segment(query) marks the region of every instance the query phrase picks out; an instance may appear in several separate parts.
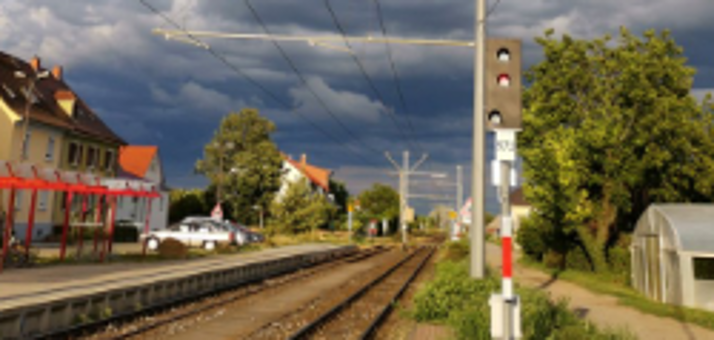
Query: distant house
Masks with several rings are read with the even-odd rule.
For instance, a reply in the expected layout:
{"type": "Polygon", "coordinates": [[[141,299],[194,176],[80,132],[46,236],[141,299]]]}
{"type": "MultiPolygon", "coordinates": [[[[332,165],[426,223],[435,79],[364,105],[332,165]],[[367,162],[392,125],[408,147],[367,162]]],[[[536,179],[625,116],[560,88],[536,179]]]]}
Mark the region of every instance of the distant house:
{"type": "Polygon", "coordinates": [[[331,170],[315,166],[307,163],[307,158],[305,154],[302,155],[299,161],[293,160],[290,156],[283,154],[283,168],[284,172],[281,187],[275,199],[280,200],[287,192],[289,185],[304,179],[309,183],[313,191],[321,195],[329,195],[329,182],[333,173],[331,170]]]}
{"type": "MultiPolygon", "coordinates": [[[[126,146],[119,149],[119,176],[115,179],[108,179],[103,182],[106,186],[114,188],[125,186],[128,181],[132,183],[155,187],[160,193],[161,197],[153,200],[151,204],[151,214],[149,223],[150,229],[161,229],[166,227],[168,222],[169,191],[166,184],[157,146],[126,146]]],[[[117,211],[116,220],[130,222],[142,231],[145,226],[148,208],[146,199],[134,197],[120,197],[117,202],[117,211]]]]}

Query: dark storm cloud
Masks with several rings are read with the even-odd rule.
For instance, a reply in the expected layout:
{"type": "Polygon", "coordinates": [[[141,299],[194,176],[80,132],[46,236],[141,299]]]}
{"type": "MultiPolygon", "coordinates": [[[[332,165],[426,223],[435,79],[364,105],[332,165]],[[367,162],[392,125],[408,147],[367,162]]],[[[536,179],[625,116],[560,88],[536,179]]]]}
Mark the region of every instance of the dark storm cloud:
{"type": "MultiPolygon", "coordinates": [[[[273,136],[281,149],[294,157],[306,152],[313,163],[336,170],[336,177],[347,181],[350,189],[357,193],[377,181],[395,183],[385,172],[390,166],[382,154],[367,149],[388,150],[396,156],[407,147],[388,113],[392,109],[403,132],[417,139],[430,155],[428,170],[454,172],[455,164],[463,164],[467,191],[470,183],[473,89],[473,52],[467,48],[392,47],[409,112],[401,107],[383,44],[354,44],[354,49],[380,93],[374,94],[348,54],[310,46],[305,43],[280,43],[335,115],[358,137],[357,141],[320,107],[270,42],[206,39],[207,43],[284,102],[299,108],[292,113],[199,48],[151,34],[151,29],[171,27],[136,1],[119,0],[93,1],[34,1],[0,1],[0,37],[5,51],[27,59],[38,53],[47,67],[59,63],[66,67],[66,77],[79,93],[121,135],[133,143],[159,145],[170,184],[175,187],[199,186],[205,181],[191,171],[223,114],[248,106],[255,107],[278,125],[278,132],[273,136]],[[336,143],[296,115],[303,115],[339,139],[336,143]],[[360,157],[349,151],[359,147],[360,157]],[[410,131],[407,114],[416,131],[410,131]]],[[[524,69],[540,60],[542,54],[532,39],[548,28],[578,37],[589,38],[616,33],[622,24],[638,35],[648,28],[669,28],[698,73],[695,82],[697,96],[714,88],[714,69],[710,60],[714,50],[709,42],[714,33],[714,24],[709,18],[714,8],[710,0],[686,0],[630,1],[540,0],[526,1],[502,0],[489,19],[489,35],[518,37],[524,40],[524,69]]],[[[391,36],[473,40],[474,0],[381,0],[386,27],[391,36]]],[[[263,33],[242,1],[216,0],[148,1],[154,6],[190,29],[248,33],[263,33]]],[[[253,0],[255,8],[274,34],[334,35],[338,33],[322,0],[253,0]]],[[[349,35],[381,35],[373,1],[331,0],[331,4],[349,35]]],[[[488,185],[489,210],[496,210],[495,190],[488,185]]],[[[414,191],[443,191],[428,187],[414,187],[414,191]]],[[[430,202],[414,202],[423,211],[430,202]]],[[[492,142],[488,142],[488,155],[492,154],[492,142]]],[[[412,150],[413,162],[418,156],[417,150],[412,150]]]]}

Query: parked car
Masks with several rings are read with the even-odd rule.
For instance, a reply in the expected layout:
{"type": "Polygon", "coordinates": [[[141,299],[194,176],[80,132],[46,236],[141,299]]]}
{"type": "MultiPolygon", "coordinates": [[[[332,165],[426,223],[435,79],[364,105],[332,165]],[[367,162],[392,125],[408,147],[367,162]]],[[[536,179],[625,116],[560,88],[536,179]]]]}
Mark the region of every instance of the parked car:
{"type": "Polygon", "coordinates": [[[254,232],[247,227],[237,222],[231,222],[237,229],[242,231],[248,235],[249,244],[250,243],[259,243],[264,241],[264,237],[261,233],[254,232]]]}
{"type": "Polygon", "coordinates": [[[240,245],[244,245],[251,242],[251,234],[250,230],[238,228],[231,222],[227,220],[222,221],[218,221],[212,217],[196,216],[189,217],[185,217],[182,223],[187,223],[196,222],[213,224],[217,228],[224,230],[228,232],[233,232],[235,235],[236,244],[240,245]]]}
{"type": "Polygon", "coordinates": [[[208,221],[191,221],[175,224],[165,229],[151,231],[150,234],[141,234],[141,241],[147,243],[147,248],[151,250],[155,250],[159,248],[160,243],[170,238],[175,239],[191,247],[201,247],[207,250],[213,250],[219,245],[231,245],[236,244],[236,233],[220,227],[220,223],[212,223],[208,221]]]}

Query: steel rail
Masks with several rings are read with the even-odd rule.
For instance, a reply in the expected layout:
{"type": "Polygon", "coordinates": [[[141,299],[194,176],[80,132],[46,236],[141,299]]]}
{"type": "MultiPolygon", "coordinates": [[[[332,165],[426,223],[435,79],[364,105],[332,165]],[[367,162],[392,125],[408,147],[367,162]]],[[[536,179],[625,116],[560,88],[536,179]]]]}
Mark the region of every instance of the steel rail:
{"type": "Polygon", "coordinates": [[[168,300],[157,305],[135,312],[129,312],[115,315],[108,318],[38,335],[33,335],[32,338],[54,339],[69,338],[91,334],[95,332],[101,332],[102,328],[114,323],[129,323],[142,316],[155,315],[175,307],[179,308],[183,305],[194,302],[199,302],[203,299],[217,296],[244,287],[257,284],[263,284],[256,289],[243,294],[220,300],[201,307],[191,309],[169,318],[158,320],[149,324],[138,327],[132,331],[108,338],[109,339],[124,339],[146,333],[162,326],[230,303],[256,294],[269,288],[282,286],[313,275],[336,266],[344,262],[355,262],[379,254],[389,249],[378,246],[353,254],[345,254],[336,257],[328,262],[305,266],[273,277],[263,278],[257,278],[224,288],[191,296],[168,300]],[[295,273],[304,268],[311,270],[277,284],[272,285],[267,281],[278,279],[283,276],[295,273]]]}
{"type": "MultiPolygon", "coordinates": [[[[377,285],[379,284],[389,277],[397,270],[403,267],[407,262],[426,250],[426,248],[421,246],[418,250],[410,254],[379,276],[364,286],[344,300],[309,323],[291,335],[288,339],[292,340],[305,339],[310,335],[317,331],[320,326],[324,325],[331,320],[338,314],[377,285]]],[[[407,287],[411,282],[411,280],[405,283],[407,287]]],[[[433,248],[427,257],[428,258],[433,252],[433,248]]],[[[418,271],[423,267],[420,264],[418,271]]]]}

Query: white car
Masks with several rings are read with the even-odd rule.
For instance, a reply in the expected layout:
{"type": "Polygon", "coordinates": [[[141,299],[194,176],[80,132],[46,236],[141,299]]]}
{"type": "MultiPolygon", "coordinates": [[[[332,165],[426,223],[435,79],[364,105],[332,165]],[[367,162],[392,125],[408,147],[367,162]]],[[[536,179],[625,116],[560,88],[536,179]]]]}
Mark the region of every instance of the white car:
{"type": "Polygon", "coordinates": [[[213,250],[219,245],[231,245],[236,244],[235,233],[224,229],[219,224],[209,221],[197,221],[195,222],[184,222],[171,226],[167,229],[151,231],[148,235],[145,234],[141,236],[142,241],[147,242],[147,248],[151,250],[157,250],[161,242],[172,237],[190,247],[201,247],[207,250],[213,250]]]}

